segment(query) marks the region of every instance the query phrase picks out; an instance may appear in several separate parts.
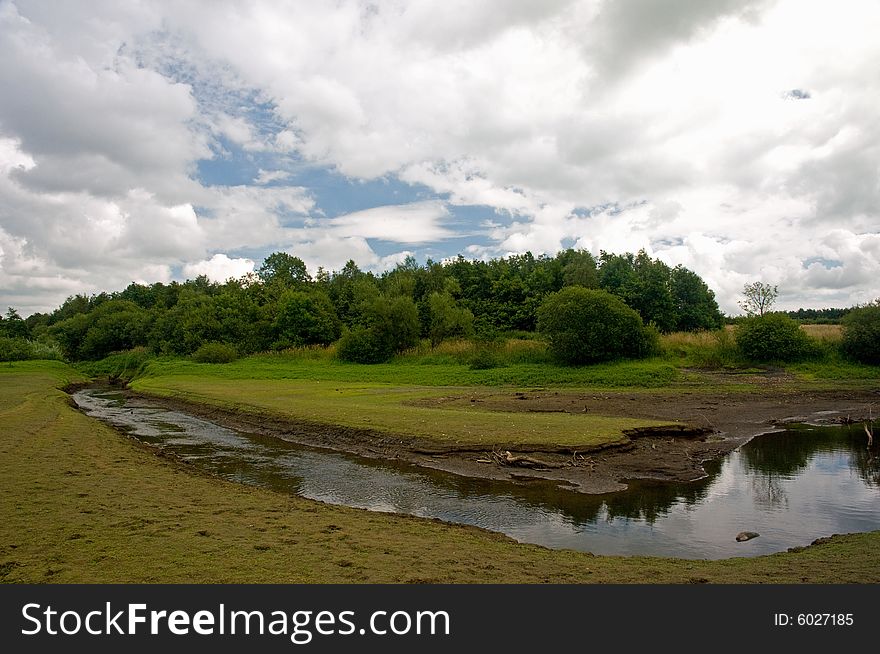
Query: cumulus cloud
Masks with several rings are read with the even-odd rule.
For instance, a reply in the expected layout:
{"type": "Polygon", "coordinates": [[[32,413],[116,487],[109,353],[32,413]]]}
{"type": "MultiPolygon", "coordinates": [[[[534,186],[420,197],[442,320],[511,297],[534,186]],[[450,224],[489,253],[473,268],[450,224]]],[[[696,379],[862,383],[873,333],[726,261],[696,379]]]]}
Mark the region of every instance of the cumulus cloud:
{"type": "Polygon", "coordinates": [[[494,256],[527,250],[549,253],[572,244],[595,252],[644,249],[670,263],[690,266],[709,281],[727,311],[734,311],[743,283],[759,279],[781,286],[780,306],[849,305],[875,295],[880,225],[880,125],[873,119],[880,97],[875,61],[880,57],[880,8],[871,0],[847,0],[843,6],[794,0],[677,0],[661,3],[614,0],[443,2],[433,0],[319,3],[222,2],[68,3],[16,0],[0,3],[0,202],[2,301],[49,309],[73,289],[85,292],[214,260],[217,251],[235,261],[277,248],[293,251],[311,265],[337,268],[350,258],[377,270],[423,246],[442,252],[447,241],[473,255],[494,256]],[[320,201],[332,188],[313,189],[296,174],[301,164],[330,171],[341,179],[395,179],[429,191],[421,201],[390,205],[387,197],[327,219],[320,201]],[[491,223],[456,225],[449,216],[463,205],[483,205],[495,211],[491,223]],[[222,162],[231,179],[206,181],[200,165],[222,162]],[[373,240],[400,244],[400,252],[378,255],[373,240]]]}
{"type": "Polygon", "coordinates": [[[203,275],[213,281],[224,282],[229,279],[238,279],[249,273],[254,271],[255,261],[245,258],[231,258],[223,253],[218,253],[208,259],[185,265],[183,270],[188,279],[203,275]]]}

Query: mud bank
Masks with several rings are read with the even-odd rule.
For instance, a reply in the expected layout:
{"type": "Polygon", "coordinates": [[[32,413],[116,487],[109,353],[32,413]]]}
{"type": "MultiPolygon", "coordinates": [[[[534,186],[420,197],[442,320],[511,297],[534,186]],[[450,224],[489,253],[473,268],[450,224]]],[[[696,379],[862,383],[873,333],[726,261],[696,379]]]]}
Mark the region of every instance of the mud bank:
{"type": "Polygon", "coordinates": [[[544,445],[538,448],[499,442],[491,448],[465,444],[450,445],[422,439],[374,431],[285,419],[244,407],[226,408],[179,398],[160,398],[124,391],[132,400],[184,411],[235,430],[277,437],[295,443],[376,458],[393,459],[469,477],[511,481],[517,483],[552,483],[583,493],[602,493],[625,489],[627,479],[648,479],[666,481],[693,481],[706,475],[702,464],[725,454],[757,435],[777,430],[790,423],[839,424],[864,420],[880,399],[880,391],[774,391],[767,393],[706,393],[683,391],[660,393],[598,393],[570,391],[545,391],[521,392],[480,390],[463,392],[420,402],[423,406],[451,407],[478,404],[481,409],[503,411],[593,413],[599,415],[643,418],[670,422],[669,426],[628,431],[624,442],[591,449],[544,445]]]}

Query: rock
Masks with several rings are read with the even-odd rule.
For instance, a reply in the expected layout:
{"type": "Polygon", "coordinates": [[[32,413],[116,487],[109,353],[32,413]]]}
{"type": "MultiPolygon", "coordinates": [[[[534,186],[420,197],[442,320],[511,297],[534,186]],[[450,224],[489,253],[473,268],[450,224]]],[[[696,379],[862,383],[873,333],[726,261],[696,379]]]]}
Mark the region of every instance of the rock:
{"type": "Polygon", "coordinates": [[[742,542],[750,540],[759,536],[759,534],[755,532],[748,531],[744,531],[739,533],[736,537],[736,542],[742,542]]]}

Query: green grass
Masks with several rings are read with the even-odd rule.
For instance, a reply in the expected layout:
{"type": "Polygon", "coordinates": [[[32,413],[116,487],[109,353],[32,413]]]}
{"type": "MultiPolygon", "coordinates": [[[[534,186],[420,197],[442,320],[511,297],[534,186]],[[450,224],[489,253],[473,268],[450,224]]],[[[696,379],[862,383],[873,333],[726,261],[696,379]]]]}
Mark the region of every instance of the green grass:
{"type": "Polygon", "coordinates": [[[640,557],[605,557],[518,544],[505,537],[480,530],[410,517],[367,512],[328,505],[194,473],[186,466],[153,455],[153,451],[74,410],[59,387],[82,379],[76,371],[60,363],[28,362],[0,366],[0,464],[4,473],[0,504],[0,581],[19,583],[386,583],[417,582],[476,583],[685,583],[694,581],[724,583],[880,583],[880,532],[833,537],[829,542],[797,552],[747,559],[701,561],[640,557]]]}
{"type": "Polygon", "coordinates": [[[367,365],[341,362],[312,348],[283,355],[259,355],[221,365],[198,364],[188,361],[164,359],[148,362],[142,376],[130,383],[133,390],[158,396],[183,399],[248,412],[262,412],[290,420],[368,429],[409,438],[426,438],[449,445],[462,446],[524,445],[578,447],[586,448],[626,441],[623,431],[637,427],[663,424],[656,421],[589,415],[484,411],[473,408],[439,408],[424,406],[425,400],[468,392],[468,388],[512,386],[518,388],[575,386],[652,388],[667,385],[679,375],[674,367],[663,361],[628,361],[578,368],[548,364],[521,363],[487,370],[473,370],[463,364],[422,360],[418,355],[402,356],[387,364],[367,365]]]}
{"type": "Polygon", "coordinates": [[[256,355],[223,365],[198,364],[178,359],[158,359],[147,364],[142,376],[151,377],[189,375],[231,379],[286,379],[426,386],[509,386],[517,388],[583,386],[610,388],[620,387],[657,388],[667,386],[679,378],[680,373],[675,366],[664,360],[624,361],[590,366],[574,367],[551,364],[523,363],[476,371],[465,364],[427,357],[405,356],[397,358],[388,363],[368,365],[344,362],[328,357],[312,357],[289,354],[256,355]]]}
{"type": "Polygon", "coordinates": [[[293,421],[305,421],[324,425],[363,428],[407,438],[425,438],[444,444],[457,446],[534,445],[538,448],[550,446],[581,447],[587,448],[625,441],[624,430],[642,426],[668,424],[650,420],[557,413],[540,413],[484,411],[468,407],[449,409],[418,405],[426,400],[445,396],[452,392],[461,393],[461,389],[404,386],[319,380],[226,378],[218,378],[207,375],[176,374],[141,378],[130,384],[133,390],[157,396],[177,398],[252,413],[263,413],[293,421]]]}

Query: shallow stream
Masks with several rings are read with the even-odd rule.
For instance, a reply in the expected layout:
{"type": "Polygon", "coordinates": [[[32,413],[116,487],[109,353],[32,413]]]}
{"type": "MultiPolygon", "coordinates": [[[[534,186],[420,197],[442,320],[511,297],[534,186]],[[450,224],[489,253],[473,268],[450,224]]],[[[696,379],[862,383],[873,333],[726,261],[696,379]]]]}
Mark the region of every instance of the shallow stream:
{"type": "Polygon", "coordinates": [[[632,482],[626,491],[602,495],[586,495],[560,489],[546,482],[518,484],[468,478],[390,461],[377,460],[296,445],[272,437],[242,433],[108,389],[87,388],[74,394],[74,400],[87,413],[146,443],[164,447],[166,451],[225,478],[327,502],[378,511],[397,512],[473,525],[504,533],[519,541],[604,554],[672,556],[686,558],[718,558],[759,555],[807,545],[820,536],[880,529],[880,454],[876,446],[869,452],[863,426],[837,427],[800,426],[755,438],[741,448],[706,466],[706,478],[686,484],[632,482]],[[743,530],[760,533],[760,537],[738,543],[734,537],[743,530]]]}

